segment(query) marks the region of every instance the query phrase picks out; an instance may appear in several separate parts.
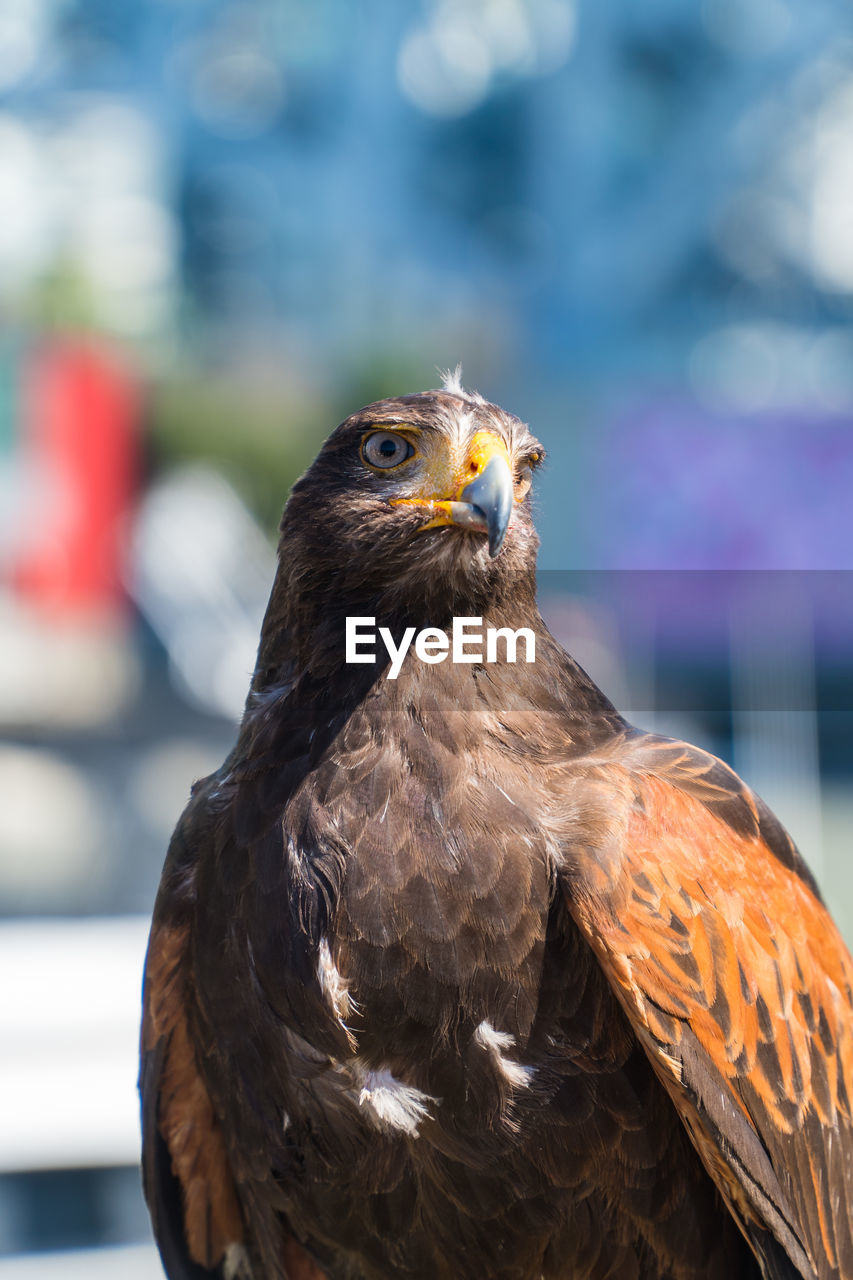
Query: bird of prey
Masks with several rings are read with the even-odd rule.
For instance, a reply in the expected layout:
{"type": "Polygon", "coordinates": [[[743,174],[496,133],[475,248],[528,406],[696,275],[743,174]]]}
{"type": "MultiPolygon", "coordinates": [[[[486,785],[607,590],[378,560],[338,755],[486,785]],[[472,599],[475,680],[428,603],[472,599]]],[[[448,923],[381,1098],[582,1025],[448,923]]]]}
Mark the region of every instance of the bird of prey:
{"type": "Polygon", "coordinates": [[[551,635],[537,612],[530,487],[544,450],[522,422],[449,378],[443,389],[383,400],[349,416],[331,435],[290,496],[282,519],[279,562],[238,741],[219,771],[197,783],[170,845],[153,919],[145,976],[141,1074],[144,1188],[169,1280],[564,1280],[730,1280],[853,1277],[853,963],[806,867],[774,814],[724,763],[696,747],[633,729],[551,635]],[[494,629],[496,653],[450,642],[456,619],[494,629]],[[384,634],[405,651],[394,679],[384,634]],[[360,628],[347,662],[348,627],[360,628]]]}

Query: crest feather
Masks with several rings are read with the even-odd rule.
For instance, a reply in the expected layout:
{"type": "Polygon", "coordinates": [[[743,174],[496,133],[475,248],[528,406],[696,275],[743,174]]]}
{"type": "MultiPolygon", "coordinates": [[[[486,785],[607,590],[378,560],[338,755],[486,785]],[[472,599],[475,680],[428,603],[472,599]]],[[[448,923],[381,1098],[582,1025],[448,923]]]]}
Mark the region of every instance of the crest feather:
{"type": "Polygon", "coordinates": [[[462,365],[460,361],[454,369],[438,370],[442,380],[442,389],[447,393],[456,395],[470,402],[480,404],[486,403],[483,397],[476,391],[466,391],[462,385],[462,365]]]}

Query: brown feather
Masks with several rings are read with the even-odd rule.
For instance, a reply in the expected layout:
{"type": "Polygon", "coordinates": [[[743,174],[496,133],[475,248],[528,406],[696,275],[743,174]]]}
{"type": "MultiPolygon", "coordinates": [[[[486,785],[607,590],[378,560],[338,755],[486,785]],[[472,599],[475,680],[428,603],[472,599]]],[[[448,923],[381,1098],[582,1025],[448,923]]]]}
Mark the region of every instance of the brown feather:
{"type": "MultiPolygon", "coordinates": [[[[795,1234],[796,1246],[820,1276],[834,1274],[838,1264],[831,1204],[843,1204],[843,1231],[846,1236],[853,1212],[853,1190],[848,1181],[829,1190],[829,1149],[840,1125],[847,1145],[853,1140],[847,1097],[840,1083],[853,1073],[853,962],[808,877],[799,875],[788,848],[780,860],[756,832],[741,834],[681,786],[686,756],[669,751],[663,760],[677,760],[676,775],[652,772],[661,754],[659,745],[638,760],[638,743],[632,742],[625,767],[630,763],[640,802],[629,814],[620,866],[603,893],[597,873],[594,893],[580,892],[576,881],[569,890],[570,908],[601,961],[631,1019],[649,1035],[643,1037],[652,1059],[659,1053],[682,1059],[684,1084],[696,1097],[689,1103],[670,1071],[660,1075],[682,1114],[691,1116],[690,1131],[709,1171],[729,1203],[742,1204],[713,1149],[720,1140],[731,1146],[744,1166],[795,1234]],[[704,1085],[684,1056],[684,1035],[694,1036],[704,1074],[712,1073],[736,1108],[739,1124],[710,1139],[702,1099],[704,1085]],[[701,982],[686,982],[673,964],[673,932],[655,925],[684,915],[701,982]],[[648,894],[623,894],[620,883],[652,883],[662,867],[668,892],[650,901],[648,894]],[[743,1136],[746,1125],[770,1154],[770,1171],[750,1159],[743,1136]],[[827,1029],[823,1040],[811,1036],[809,1022],[816,1013],[827,1029]],[[805,1180],[793,1157],[801,1143],[810,1173],[805,1180]],[[808,1005],[794,999],[808,973],[808,1005]],[[811,1206],[821,1229],[817,1237],[811,1227],[811,1206]],[[661,1023],[659,1010],[666,1009],[675,1021],[661,1023]],[[815,1123],[825,1134],[815,1146],[815,1123]]],[[[762,1218],[756,1195],[750,1216],[762,1218]]]]}
{"type": "Polygon", "coordinates": [[[153,1052],[161,1040],[165,1044],[158,1084],[157,1118],[159,1127],[168,1149],[173,1172],[181,1187],[188,1252],[192,1260],[209,1269],[222,1263],[228,1246],[244,1242],[244,1229],[220,1125],[198,1068],[188,1028],[183,989],[188,938],[188,927],[155,926],[149,944],[146,974],[146,1015],[143,1021],[142,1041],[144,1050],[153,1052]]]}
{"type": "Polygon", "coordinates": [[[243,1226],[220,1126],[212,1107],[208,1093],[198,1073],[185,1019],[180,1018],[172,1031],[163,1069],[160,1099],[160,1126],[171,1155],[173,1170],[182,1186],[189,1255],[208,1269],[223,1261],[227,1247],[244,1239],[243,1226]]]}

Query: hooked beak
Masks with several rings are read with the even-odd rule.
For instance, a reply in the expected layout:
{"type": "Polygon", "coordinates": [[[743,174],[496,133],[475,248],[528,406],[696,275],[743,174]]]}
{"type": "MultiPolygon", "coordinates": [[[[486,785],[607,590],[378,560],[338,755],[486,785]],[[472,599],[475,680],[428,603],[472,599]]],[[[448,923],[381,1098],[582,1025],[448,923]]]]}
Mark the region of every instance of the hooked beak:
{"type": "Polygon", "coordinates": [[[464,488],[460,496],[461,501],[458,505],[469,504],[474,508],[473,515],[482,517],[488,537],[488,550],[492,559],[498,555],[503,545],[512,511],[514,496],[513,476],[507,459],[502,453],[494,452],[474,480],[464,488]]]}

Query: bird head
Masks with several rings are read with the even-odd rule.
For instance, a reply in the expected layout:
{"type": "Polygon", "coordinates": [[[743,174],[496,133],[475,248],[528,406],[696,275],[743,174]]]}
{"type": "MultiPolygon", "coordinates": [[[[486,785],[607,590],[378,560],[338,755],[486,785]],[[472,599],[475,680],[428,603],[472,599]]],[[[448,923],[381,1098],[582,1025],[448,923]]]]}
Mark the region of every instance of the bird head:
{"type": "Polygon", "coordinates": [[[462,388],[454,378],[442,389],[378,401],[350,415],[326,440],[316,459],[293,488],[282,518],[278,573],[264,624],[255,687],[277,680],[285,664],[292,670],[331,671],[343,651],[341,638],[347,616],[369,615],[392,628],[446,626],[454,615],[484,615],[534,604],[537,539],[530,510],[531,479],[545,452],[520,419],[462,388]]]}
{"type": "Polygon", "coordinates": [[[453,388],[382,400],[353,413],[328,438],[314,462],[294,488],[282,521],[281,558],[296,560],[299,574],[318,587],[322,576],[336,592],[394,596],[409,603],[469,596],[471,592],[491,594],[503,584],[533,573],[538,542],[531,519],[529,496],[532,474],[545,452],[520,420],[475,394],[464,393],[456,382],[453,388]]]}

